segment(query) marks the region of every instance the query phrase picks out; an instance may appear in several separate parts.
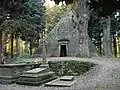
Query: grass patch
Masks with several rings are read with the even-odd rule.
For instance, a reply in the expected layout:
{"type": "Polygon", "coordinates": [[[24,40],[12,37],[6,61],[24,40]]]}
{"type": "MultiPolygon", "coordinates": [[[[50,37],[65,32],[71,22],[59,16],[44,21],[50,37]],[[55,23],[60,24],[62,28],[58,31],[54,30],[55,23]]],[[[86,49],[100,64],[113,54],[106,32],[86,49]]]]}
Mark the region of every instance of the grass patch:
{"type": "Polygon", "coordinates": [[[86,72],[92,68],[92,67],[96,65],[96,64],[89,62],[85,62],[77,61],[71,60],[73,61],[56,61],[52,62],[54,61],[49,61],[48,63],[51,70],[56,73],[56,75],[60,76],[69,75],[77,75],[75,76],[80,75],[86,72]]]}
{"type": "Polygon", "coordinates": [[[11,58],[13,59],[10,58],[4,59],[5,64],[16,64],[25,63],[29,63],[30,64],[35,63],[35,59],[37,58],[21,58],[17,57],[19,58],[11,58]]]}

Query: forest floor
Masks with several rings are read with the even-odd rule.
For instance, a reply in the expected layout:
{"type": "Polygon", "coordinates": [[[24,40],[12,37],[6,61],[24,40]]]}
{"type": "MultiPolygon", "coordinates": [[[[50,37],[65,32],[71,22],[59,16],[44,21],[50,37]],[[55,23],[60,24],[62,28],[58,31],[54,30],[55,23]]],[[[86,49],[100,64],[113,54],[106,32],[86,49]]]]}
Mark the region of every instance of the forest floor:
{"type": "MultiPolygon", "coordinates": [[[[86,74],[79,76],[76,77],[77,82],[70,87],[45,87],[44,84],[39,86],[27,86],[14,84],[8,85],[4,85],[0,84],[0,90],[120,90],[120,58],[109,58],[101,57],[85,58],[69,57],[56,57],[52,58],[48,58],[47,61],[66,60],[72,60],[87,61],[92,62],[98,64],[98,65],[88,72],[86,74]]],[[[40,60],[42,59],[38,59],[36,60],[40,60]]]]}

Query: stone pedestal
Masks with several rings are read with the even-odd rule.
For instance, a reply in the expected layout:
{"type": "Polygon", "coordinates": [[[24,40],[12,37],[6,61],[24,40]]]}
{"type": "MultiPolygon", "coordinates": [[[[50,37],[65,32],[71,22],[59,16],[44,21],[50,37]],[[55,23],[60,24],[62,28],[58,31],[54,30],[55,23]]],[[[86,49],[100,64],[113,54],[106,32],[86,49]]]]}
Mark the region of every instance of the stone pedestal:
{"type": "Polygon", "coordinates": [[[27,85],[31,85],[34,86],[42,84],[51,80],[55,79],[56,77],[54,72],[50,71],[48,65],[44,65],[46,64],[42,65],[41,64],[40,68],[36,68],[28,71],[23,72],[22,76],[21,74],[19,80],[18,79],[17,84],[27,85]]]}
{"type": "Polygon", "coordinates": [[[5,65],[1,64],[0,65],[0,84],[8,84],[15,83],[18,79],[21,73],[26,70],[30,70],[32,68],[36,65],[38,64],[3,64],[5,65]]]}

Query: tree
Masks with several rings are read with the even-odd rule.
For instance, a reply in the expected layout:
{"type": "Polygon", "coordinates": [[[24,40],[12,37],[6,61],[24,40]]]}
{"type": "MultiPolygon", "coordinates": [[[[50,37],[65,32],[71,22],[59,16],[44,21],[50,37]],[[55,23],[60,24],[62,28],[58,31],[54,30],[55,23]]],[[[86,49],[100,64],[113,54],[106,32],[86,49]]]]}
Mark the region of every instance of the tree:
{"type": "MultiPolygon", "coordinates": [[[[37,0],[1,0],[0,3],[0,31],[1,37],[2,35],[2,32],[6,30],[10,33],[15,34],[18,36],[19,34],[23,36],[24,35],[25,35],[28,31],[32,33],[29,35],[27,36],[30,37],[31,35],[31,34],[35,34],[37,33],[33,33],[31,31],[35,32],[37,31],[39,35],[40,31],[42,31],[45,26],[44,9],[42,0],[41,1],[37,0]],[[19,33],[18,35],[16,34],[19,33]]],[[[1,46],[2,44],[2,42],[0,42],[1,46]]],[[[32,42],[34,41],[33,39],[32,42]]],[[[1,38],[0,39],[2,39],[2,37],[1,38]]],[[[32,37],[31,38],[32,40],[32,37]]],[[[38,40],[38,37],[37,38],[38,40]]],[[[11,52],[12,54],[12,51],[11,52]]]]}
{"type": "MultiPolygon", "coordinates": [[[[20,15],[25,8],[24,6],[26,1],[28,0],[16,0],[18,1],[10,0],[1,0],[0,3],[0,35],[1,33],[0,37],[1,35],[0,41],[3,39],[2,38],[2,33],[5,32],[13,33],[17,28],[19,25],[18,24],[18,20],[20,16],[20,15]]],[[[0,62],[2,62],[2,60],[3,50],[0,54],[1,55],[0,62]]],[[[2,48],[4,46],[2,44],[4,43],[0,42],[0,43],[2,48]]],[[[13,52],[11,49],[11,55],[13,58],[13,52]]]]}
{"type": "Polygon", "coordinates": [[[102,45],[103,31],[103,30],[102,26],[101,28],[100,17],[97,16],[95,12],[91,12],[91,14],[88,25],[88,32],[89,36],[96,47],[99,54],[102,55],[103,53],[103,51],[102,48],[103,50],[102,45]]]}
{"type": "MultiPolygon", "coordinates": [[[[77,7],[75,11],[76,11],[77,21],[75,21],[76,25],[75,28],[78,30],[79,34],[78,49],[77,56],[82,57],[90,57],[89,49],[88,40],[88,31],[87,33],[88,25],[88,21],[89,19],[88,14],[89,12],[88,11],[87,0],[80,0],[82,1],[79,0],[78,3],[77,7]]],[[[64,2],[66,2],[66,4],[74,2],[71,0],[69,0],[64,2]]],[[[54,2],[58,1],[59,2],[62,0],[57,0],[54,2]]]]}
{"type": "Polygon", "coordinates": [[[103,24],[102,24],[104,36],[103,39],[103,43],[104,55],[107,56],[112,56],[112,45],[110,32],[111,30],[110,31],[111,27],[111,15],[112,15],[114,11],[115,13],[118,8],[119,10],[119,7],[120,1],[116,0],[111,0],[107,1],[109,0],[103,1],[104,0],[100,0],[98,1],[91,1],[90,3],[91,7],[95,13],[96,11],[98,15],[98,16],[102,18],[101,21],[103,24]],[[112,8],[110,7],[113,6],[112,8]]]}
{"type": "Polygon", "coordinates": [[[29,0],[26,4],[27,7],[25,12],[22,16],[21,23],[23,25],[22,27],[24,30],[25,31],[21,31],[22,35],[21,39],[27,41],[31,42],[30,43],[30,49],[29,47],[30,51],[30,55],[32,55],[32,51],[33,47],[38,47],[38,43],[39,45],[38,40],[40,39],[40,35],[39,37],[40,32],[43,32],[45,27],[45,9],[43,5],[44,2],[42,2],[38,0],[29,0]]]}
{"type": "Polygon", "coordinates": [[[119,38],[119,34],[120,24],[119,26],[120,22],[120,15],[118,10],[117,12],[112,15],[111,20],[111,35],[113,44],[113,48],[114,56],[117,57],[118,57],[119,53],[119,44],[117,43],[119,43],[118,39],[119,38]],[[117,42],[117,41],[118,41],[118,42],[117,42]]]}
{"type": "MultiPolygon", "coordinates": [[[[78,20],[80,23],[83,18],[83,22],[84,21],[87,22],[82,25],[85,26],[86,24],[86,27],[83,28],[85,33],[82,35],[88,37],[86,36],[87,34],[87,28],[86,28],[87,26],[88,20],[84,20],[86,19],[83,17],[84,15],[88,17],[88,13],[87,15],[86,11],[89,12],[88,10],[88,6],[89,4],[89,9],[93,11],[93,12],[97,12],[98,16],[101,17],[107,18],[106,21],[106,27],[103,28],[104,32],[106,32],[107,29],[110,33],[110,16],[110,15],[118,9],[120,9],[120,1],[118,0],[79,0],[78,2],[78,4],[77,8],[79,9],[76,9],[79,14],[78,15],[78,20]],[[107,19],[109,22],[109,23],[107,23],[107,19]]],[[[84,53],[85,54],[88,56],[89,56],[89,51],[87,43],[87,38],[86,40],[84,39],[86,41],[86,45],[83,46],[86,46],[87,49],[85,50],[84,48],[80,49],[82,48],[77,49],[80,50],[77,52],[81,53],[82,50],[84,53]]],[[[105,33],[105,35],[104,36],[109,38],[103,40],[107,41],[107,43],[105,41],[104,46],[107,46],[107,45],[108,42],[110,46],[111,41],[110,40],[110,34],[105,33]]],[[[107,56],[111,56],[111,47],[107,47],[108,48],[104,50],[104,51],[106,55],[107,56]]],[[[64,0],[66,2],[67,5],[69,1],[69,3],[71,3],[74,1],[72,0],[73,1],[69,0],[64,0]]],[[[62,0],[54,0],[57,4],[62,1],[64,1],[62,0]]],[[[81,42],[80,44],[79,42],[79,46],[82,46],[81,42]]],[[[80,28],[79,24],[78,23],[78,28],[80,28]]],[[[80,31],[82,30],[77,29],[80,31]]],[[[80,38],[82,38],[81,36],[80,38]]],[[[105,48],[107,48],[105,47],[103,47],[105,48]]],[[[80,36],[80,33],[79,34],[80,36]]]]}
{"type": "Polygon", "coordinates": [[[47,33],[48,33],[52,30],[50,29],[54,29],[53,28],[60,19],[67,13],[71,10],[73,6],[71,5],[63,5],[59,6],[55,5],[56,6],[49,8],[50,7],[46,6],[46,25],[47,33]]]}

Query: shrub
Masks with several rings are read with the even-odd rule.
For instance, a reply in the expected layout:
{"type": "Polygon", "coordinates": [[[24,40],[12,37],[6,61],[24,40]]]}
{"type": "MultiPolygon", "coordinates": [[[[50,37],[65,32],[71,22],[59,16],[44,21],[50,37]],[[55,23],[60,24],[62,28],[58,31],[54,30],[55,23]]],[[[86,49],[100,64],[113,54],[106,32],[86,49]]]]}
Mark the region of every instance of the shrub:
{"type": "Polygon", "coordinates": [[[86,72],[92,68],[95,64],[90,62],[86,62],[76,61],[56,61],[52,62],[54,61],[49,61],[48,63],[51,70],[56,73],[56,75],[60,76],[69,75],[80,75],[86,72]]]}

